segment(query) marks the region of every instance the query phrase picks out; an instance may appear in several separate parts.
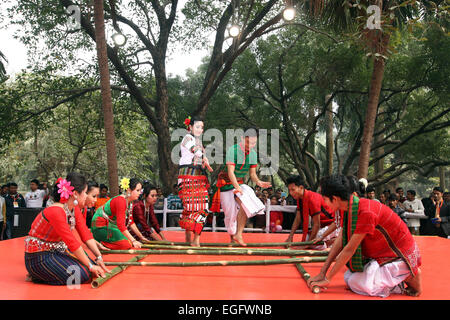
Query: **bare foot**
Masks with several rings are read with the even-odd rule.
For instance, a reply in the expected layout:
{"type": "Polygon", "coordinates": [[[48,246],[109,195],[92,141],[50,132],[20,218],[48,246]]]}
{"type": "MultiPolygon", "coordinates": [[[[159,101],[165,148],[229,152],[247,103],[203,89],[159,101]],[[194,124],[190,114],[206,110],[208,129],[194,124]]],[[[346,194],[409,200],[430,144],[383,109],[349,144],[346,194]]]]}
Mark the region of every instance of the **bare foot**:
{"type": "Polygon", "coordinates": [[[190,243],[190,246],[195,247],[200,247],[200,243],[194,242],[194,241],[190,243]]]}
{"type": "Polygon", "coordinates": [[[234,240],[242,246],[246,247],[247,245],[243,240],[242,236],[239,236],[233,235],[233,240],[234,240]]]}
{"type": "Polygon", "coordinates": [[[410,287],[407,287],[404,292],[405,292],[405,294],[409,296],[416,297],[420,295],[420,293],[414,289],[410,287]]]}

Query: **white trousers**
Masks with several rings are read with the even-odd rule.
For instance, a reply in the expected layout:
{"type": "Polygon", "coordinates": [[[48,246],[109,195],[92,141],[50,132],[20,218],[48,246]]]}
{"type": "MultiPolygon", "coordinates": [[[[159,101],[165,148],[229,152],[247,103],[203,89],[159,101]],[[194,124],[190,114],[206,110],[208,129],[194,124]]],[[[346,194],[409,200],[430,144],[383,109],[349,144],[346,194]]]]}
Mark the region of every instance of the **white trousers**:
{"type": "Polygon", "coordinates": [[[232,190],[223,192],[220,193],[220,197],[221,207],[224,213],[224,219],[225,227],[227,228],[227,232],[231,235],[236,234],[237,230],[237,217],[240,207],[236,201],[234,195],[233,188],[232,190]]]}
{"type": "Polygon", "coordinates": [[[364,268],[363,272],[355,272],[353,273],[348,269],[344,275],[344,279],[346,283],[353,292],[363,295],[384,297],[388,297],[392,293],[401,293],[401,290],[399,286],[410,274],[409,270],[405,262],[401,260],[396,261],[380,266],[376,260],[371,260],[364,268]]]}

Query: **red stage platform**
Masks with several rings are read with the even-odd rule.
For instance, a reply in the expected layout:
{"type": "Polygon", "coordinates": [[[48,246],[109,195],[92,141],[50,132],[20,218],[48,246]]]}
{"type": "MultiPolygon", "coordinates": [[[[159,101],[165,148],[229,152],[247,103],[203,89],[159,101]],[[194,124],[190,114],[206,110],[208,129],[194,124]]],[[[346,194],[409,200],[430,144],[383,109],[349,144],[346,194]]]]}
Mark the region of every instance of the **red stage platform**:
{"type": "MultiPolygon", "coordinates": [[[[383,300],[379,298],[362,296],[347,290],[343,278],[344,269],[334,278],[328,290],[317,295],[310,292],[294,265],[250,266],[206,267],[131,267],[96,289],[91,288],[90,284],[83,284],[80,289],[70,289],[66,286],[55,286],[36,284],[25,281],[26,271],[24,264],[24,237],[0,242],[0,300],[97,300],[256,300],[383,300]]],[[[436,237],[415,237],[420,249],[422,257],[423,293],[418,298],[401,295],[392,295],[384,300],[446,300],[450,299],[450,278],[444,272],[450,264],[450,240],[436,237]]],[[[262,259],[272,259],[276,257],[212,256],[165,255],[167,256],[150,256],[141,261],[196,261],[262,259]]],[[[282,242],[287,238],[287,234],[246,233],[243,238],[248,242],[282,242]]],[[[230,237],[224,232],[204,232],[201,238],[202,242],[228,242],[230,237]]],[[[165,232],[167,240],[176,241],[184,241],[184,232],[165,232]]],[[[302,264],[308,272],[314,276],[319,272],[322,263],[302,264]]],[[[125,261],[131,259],[133,255],[104,255],[106,261],[125,261]]],[[[298,234],[294,240],[300,239],[298,234]]]]}

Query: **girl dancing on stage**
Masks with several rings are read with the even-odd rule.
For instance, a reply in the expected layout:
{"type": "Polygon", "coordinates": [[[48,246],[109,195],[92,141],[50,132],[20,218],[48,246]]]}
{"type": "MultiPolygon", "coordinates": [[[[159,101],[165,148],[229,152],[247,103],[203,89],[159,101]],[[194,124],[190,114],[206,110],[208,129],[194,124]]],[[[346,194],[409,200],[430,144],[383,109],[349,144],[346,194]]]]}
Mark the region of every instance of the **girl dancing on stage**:
{"type": "Polygon", "coordinates": [[[182,216],[179,221],[179,226],[186,230],[186,242],[190,242],[192,246],[200,246],[200,236],[208,214],[208,194],[209,182],[205,171],[205,167],[211,172],[213,171],[205,155],[205,150],[202,144],[201,138],[204,128],[203,120],[196,117],[185,119],[185,124],[188,130],[188,134],[183,139],[181,145],[181,158],[179,162],[179,173],[178,177],[179,195],[183,203],[183,209],[182,216]]]}

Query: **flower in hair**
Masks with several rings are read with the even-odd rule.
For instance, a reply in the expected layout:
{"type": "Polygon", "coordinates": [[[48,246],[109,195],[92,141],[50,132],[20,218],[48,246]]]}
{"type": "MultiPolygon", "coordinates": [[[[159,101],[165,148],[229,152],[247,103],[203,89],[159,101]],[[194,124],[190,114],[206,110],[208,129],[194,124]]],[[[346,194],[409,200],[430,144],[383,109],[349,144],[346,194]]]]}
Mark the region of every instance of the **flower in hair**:
{"type": "Polygon", "coordinates": [[[129,187],[130,183],[130,179],[126,178],[123,178],[120,183],[120,188],[121,186],[122,190],[126,191],[129,187]]]}
{"type": "Polygon", "coordinates": [[[71,186],[70,181],[65,180],[67,179],[62,179],[60,178],[56,181],[60,183],[57,184],[58,190],[59,195],[60,193],[60,202],[63,203],[67,202],[67,201],[73,193],[74,188],[75,187],[71,186]]]}
{"type": "Polygon", "coordinates": [[[190,127],[189,126],[191,123],[191,117],[190,116],[184,120],[184,123],[186,127],[190,127]]]}

